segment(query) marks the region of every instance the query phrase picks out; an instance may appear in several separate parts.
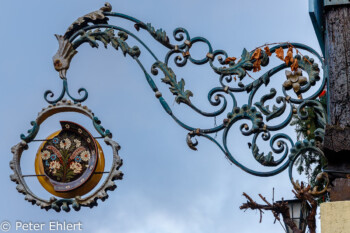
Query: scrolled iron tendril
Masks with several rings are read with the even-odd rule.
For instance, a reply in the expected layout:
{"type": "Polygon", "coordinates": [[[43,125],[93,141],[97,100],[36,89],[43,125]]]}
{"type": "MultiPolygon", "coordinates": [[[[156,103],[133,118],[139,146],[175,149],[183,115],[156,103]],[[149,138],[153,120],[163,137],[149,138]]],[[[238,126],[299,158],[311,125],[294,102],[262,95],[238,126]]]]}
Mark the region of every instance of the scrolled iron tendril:
{"type": "MultiPolygon", "coordinates": [[[[251,57],[259,48],[249,51],[244,49],[239,60],[231,59],[226,51],[214,49],[209,41],[202,37],[191,37],[187,30],[183,28],[176,28],[173,32],[173,40],[179,43],[172,43],[172,40],[163,29],[157,29],[152,25],[121,13],[106,11],[102,13],[111,18],[121,18],[133,22],[137,31],[144,30],[163,46],[169,50],[162,61],[158,59],[152,51],[140,38],[130,31],[115,25],[110,25],[107,19],[102,25],[100,21],[92,21],[90,25],[71,31],[67,38],[73,45],[76,50],[82,43],[87,43],[96,48],[99,40],[106,46],[116,39],[115,34],[122,40],[115,48],[120,47],[124,55],[128,54],[136,61],[143,71],[147,81],[165,110],[180,126],[189,131],[187,138],[187,142],[191,149],[195,149],[199,142],[191,140],[197,136],[205,137],[216,144],[229,160],[244,170],[254,175],[261,176],[268,176],[275,175],[286,169],[292,161],[288,155],[288,143],[293,148],[297,145],[289,136],[282,133],[278,133],[271,137],[271,133],[283,129],[289,125],[293,116],[300,113],[302,106],[314,107],[320,116],[324,110],[317,105],[310,102],[316,99],[326,85],[327,76],[320,77],[320,68],[313,58],[300,55],[300,50],[306,51],[316,57],[323,68],[324,64],[321,56],[313,49],[305,45],[297,43],[280,43],[268,49],[272,55],[279,49],[294,49],[298,53],[292,58],[298,61],[300,71],[307,73],[307,78],[300,87],[290,88],[289,83],[276,90],[276,87],[271,88],[271,80],[279,73],[290,68],[291,64],[282,63],[268,70],[253,81],[243,84],[243,80],[253,69],[256,59],[261,60],[261,66],[268,67],[271,58],[268,53],[262,50],[258,58],[251,57]],[[171,57],[174,57],[174,63],[176,67],[182,67],[190,63],[197,65],[209,64],[214,74],[218,74],[218,86],[211,89],[208,94],[208,100],[210,105],[219,109],[211,112],[203,111],[197,107],[191,97],[195,94],[190,90],[185,89],[185,79],[177,79],[176,75],[169,63],[171,57]],[[139,59],[141,52],[141,47],[150,53],[155,60],[151,68],[151,74],[156,76],[160,70],[164,75],[161,79],[175,96],[175,101],[180,104],[186,105],[202,116],[209,117],[216,117],[226,114],[224,122],[218,126],[202,129],[188,125],[177,118],[167,102],[162,96],[152,77],[139,59]],[[248,169],[237,161],[227,147],[227,136],[233,124],[245,118],[252,123],[250,127],[245,123],[239,126],[242,135],[247,136],[253,135],[253,139],[251,148],[254,158],[263,165],[273,167],[280,166],[271,172],[259,172],[248,169]],[[256,139],[263,132],[263,140],[270,140],[271,151],[266,156],[259,152],[256,139]],[[205,57],[200,58],[194,58],[191,49],[196,43],[204,43],[208,48],[205,57]],[[239,106],[234,93],[245,92],[249,94],[248,103],[239,106]],[[269,87],[268,92],[258,101],[254,101],[257,91],[264,87],[269,87]],[[131,47],[126,43],[127,35],[133,37],[142,47],[135,46],[131,47]],[[221,142],[210,136],[220,131],[223,132],[221,142]],[[283,117],[282,122],[274,125],[266,124],[273,119],[279,119],[283,117]],[[320,80],[322,80],[318,89],[309,94],[311,88],[320,80]],[[283,155],[277,160],[273,159],[273,153],[283,155]],[[232,100],[232,108],[228,106],[227,96],[232,100]],[[270,107],[266,103],[274,100],[276,104],[270,107]],[[290,92],[294,90],[298,98],[294,98],[290,92]],[[282,91],[282,95],[277,96],[277,91],[282,91]],[[232,82],[237,77],[239,82],[232,82]],[[300,95],[308,94],[305,98],[300,95]],[[114,34],[114,30],[119,32],[114,34]]],[[[321,122],[317,130],[319,137],[322,138],[322,128],[325,124],[321,122]]]]}

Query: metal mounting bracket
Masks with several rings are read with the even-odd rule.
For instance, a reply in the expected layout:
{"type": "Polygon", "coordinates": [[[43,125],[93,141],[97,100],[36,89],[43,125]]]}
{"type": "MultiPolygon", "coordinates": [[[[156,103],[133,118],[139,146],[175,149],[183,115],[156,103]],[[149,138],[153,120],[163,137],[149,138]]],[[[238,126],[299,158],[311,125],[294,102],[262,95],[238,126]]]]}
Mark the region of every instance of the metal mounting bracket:
{"type": "MultiPolygon", "coordinates": [[[[323,55],[325,55],[325,51],[324,34],[324,19],[323,21],[324,10],[323,1],[321,0],[309,0],[309,13],[315,32],[323,55]]],[[[325,2],[328,1],[337,1],[335,0],[324,0],[325,2]]]]}
{"type": "Polygon", "coordinates": [[[338,5],[350,5],[350,0],[324,0],[324,7],[338,5]]]}
{"type": "Polygon", "coordinates": [[[350,5],[350,0],[309,0],[309,13],[315,32],[323,55],[325,55],[325,50],[324,35],[325,31],[324,24],[324,14],[325,8],[333,6],[348,5],[350,5]]]}

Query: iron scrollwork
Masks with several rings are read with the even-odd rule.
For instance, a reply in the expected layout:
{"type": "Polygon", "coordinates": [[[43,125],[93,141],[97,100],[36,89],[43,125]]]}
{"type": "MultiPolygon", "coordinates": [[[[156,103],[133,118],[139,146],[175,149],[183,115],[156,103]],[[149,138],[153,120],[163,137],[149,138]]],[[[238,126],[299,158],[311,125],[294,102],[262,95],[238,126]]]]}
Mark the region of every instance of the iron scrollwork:
{"type": "Polygon", "coordinates": [[[147,81],[165,110],[180,126],[189,131],[187,138],[187,143],[191,149],[196,150],[198,141],[191,140],[198,135],[215,142],[230,161],[248,173],[258,176],[270,176],[278,174],[287,168],[300,155],[289,153],[289,145],[293,149],[296,145],[290,136],[280,132],[271,137],[272,133],[283,129],[288,126],[294,115],[302,116],[302,111],[304,107],[314,108],[317,113],[318,128],[316,140],[322,143],[322,137],[326,120],[325,110],[315,100],[323,90],[327,82],[326,71],[320,78],[320,66],[323,70],[325,65],[321,56],[313,49],[305,45],[297,43],[279,43],[265,51],[258,48],[250,52],[244,49],[239,60],[228,56],[227,52],[223,50],[214,50],[210,42],[202,37],[191,37],[187,30],[183,28],[176,28],[173,33],[174,39],[177,43],[172,43],[164,29],[156,29],[149,23],[145,23],[133,17],[120,13],[112,12],[110,3],[106,3],[105,8],[109,9],[103,12],[105,22],[101,23],[100,19],[87,19],[86,23],[82,22],[76,29],[72,26],[63,37],[76,50],[82,43],[88,43],[93,47],[98,47],[98,40],[106,47],[110,43],[116,50],[120,47],[124,56],[129,55],[134,59],[144,72],[147,81]],[[190,99],[195,94],[190,90],[186,90],[184,79],[178,80],[173,70],[168,64],[172,56],[176,67],[183,67],[189,62],[198,65],[209,64],[212,69],[219,77],[219,86],[212,88],[208,94],[208,101],[213,106],[219,106],[219,110],[212,112],[206,112],[199,109],[190,99]],[[168,85],[178,104],[185,104],[202,116],[214,118],[226,112],[227,116],[221,124],[212,128],[202,129],[190,126],[177,118],[160,92],[151,75],[156,76],[160,71],[165,76],[160,80],[168,85]],[[253,156],[261,165],[278,168],[268,172],[261,172],[252,170],[237,161],[227,146],[227,135],[234,124],[245,118],[252,123],[251,129],[247,124],[240,125],[241,133],[246,136],[254,135],[250,146],[253,156]],[[149,47],[135,34],[128,30],[115,25],[107,24],[112,17],[125,19],[134,23],[137,31],[144,30],[163,46],[169,49],[163,61],[159,60],[149,47]],[[248,76],[250,71],[254,71],[255,63],[259,61],[259,66],[265,67],[269,65],[270,55],[291,48],[297,51],[296,55],[289,58],[291,62],[283,62],[279,65],[270,69],[252,82],[244,84],[243,80],[248,76]],[[257,91],[264,87],[271,86],[270,80],[284,69],[286,74],[286,80],[280,89],[283,95],[276,96],[277,92],[275,87],[269,89],[268,94],[262,96],[260,101],[253,103],[257,91]],[[126,41],[129,36],[134,38],[146,52],[150,53],[155,60],[151,68],[151,74],[147,70],[139,60],[141,49],[137,46],[130,47],[126,41]],[[191,49],[195,43],[202,43],[206,45],[208,50],[206,56],[200,59],[192,58],[191,49]],[[270,142],[271,151],[266,154],[259,152],[257,141],[258,135],[262,135],[262,140],[270,142]],[[249,95],[247,103],[239,107],[234,93],[245,92],[249,95]],[[275,125],[268,123],[273,120],[285,115],[285,111],[289,112],[282,123],[275,125]],[[218,132],[223,132],[221,143],[212,136],[218,132]],[[308,56],[304,56],[298,51],[306,51],[317,59],[319,63],[308,56]],[[274,99],[278,104],[271,107],[265,103],[274,99]],[[233,104],[232,108],[228,110],[227,97],[231,99],[233,104]],[[321,82],[317,90],[311,89],[317,82],[321,82]],[[240,80],[235,87],[232,76],[240,80]],[[293,71],[286,70],[294,66],[296,61],[298,65],[293,71]],[[280,159],[275,160],[274,155],[281,154],[280,159]],[[115,31],[119,31],[116,38],[115,31]],[[308,96],[304,99],[303,94],[308,96]],[[294,155],[292,159],[289,155],[294,155]]]}
{"type": "MultiPolygon", "coordinates": [[[[305,107],[313,108],[316,114],[318,124],[315,133],[318,144],[322,143],[326,118],[325,111],[316,99],[324,89],[327,82],[326,72],[320,77],[320,68],[325,69],[325,64],[321,56],[313,49],[308,46],[298,43],[278,43],[264,51],[260,47],[251,51],[244,49],[239,60],[229,56],[225,50],[214,50],[210,42],[202,37],[191,37],[187,30],[183,28],[176,28],[172,34],[176,43],[172,43],[164,30],[154,28],[151,24],[143,22],[133,17],[120,13],[112,12],[112,7],[108,2],[99,11],[93,12],[82,17],[72,24],[63,36],[57,36],[59,43],[59,49],[53,59],[54,65],[64,83],[62,92],[57,100],[48,100],[46,96],[54,97],[51,91],[45,92],[45,100],[54,105],[61,101],[65,93],[77,104],[87,99],[87,93],[85,89],[78,89],[86,94],[79,100],[69,95],[66,74],[71,60],[77,52],[77,48],[85,42],[94,47],[99,47],[98,40],[106,47],[109,45],[122,52],[124,56],[128,55],[135,60],[142,70],[148,83],[166,112],[182,127],[188,131],[187,138],[187,145],[195,151],[199,141],[194,138],[198,136],[204,137],[215,143],[228,159],[244,171],[256,176],[273,176],[289,168],[291,181],[296,185],[293,180],[291,171],[295,160],[306,151],[311,151],[323,156],[322,151],[314,140],[300,142],[296,142],[288,135],[280,131],[289,126],[293,116],[306,117],[305,107]],[[196,65],[209,64],[214,73],[218,74],[218,86],[211,89],[208,94],[208,100],[211,105],[220,109],[212,112],[201,111],[190,99],[195,93],[186,89],[184,79],[178,79],[169,64],[171,57],[177,67],[183,67],[189,62],[196,65]],[[202,116],[213,118],[226,114],[225,118],[221,124],[204,129],[190,126],[177,118],[155,83],[151,75],[157,76],[161,72],[164,77],[160,80],[169,86],[170,91],[175,97],[177,104],[186,105],[202,116]],[[227,137],[233,126],[244,119],[252,124],[242,123],[239,128],[243,136],[252,136],[252,140],[249,146],[254,159],[261,165],[274,168],[274,170],[262,172],[250,169],[238,161],[229,149],[227,137]],[[137,31],[144,30],[152,37],[168,50],[163,60],[158,59],[154,52],[134,33],[124,28],[109,24],[109,18],[120,18],[133,22],[137,31]],[[245,80],[251,71],[255,72],[269,65],[271,53],[279,56],[280,51],[288,50],[297,51],[296,55],[287,54],[289,61],[284,61],[280,64],[270,69],[251,82],[245,80]],[[208,50],[204,58],[198,59],[192,58],[191,49],[195,43],[205,44],[208,50]],[[147,52],[155,59],[149,73],[139,59],[141,52],[147,52]],[[259,136],[265,141],[269,142],[271,149],[267,154],[260,152],[257,142],[259,136]],[[273,86],[271,79],[284,71],[286,80],[279,88],[273,86]],[[247,92],[249,102],[239,107],[234,93],[247,92]],[[264,87],[269,88],[266,94],[255,102],[255,94],[264,87]],[[141,46],[129,46],[127,40],[130,36],[141,46]],[[315,57],[319,63],[315,62],[314,58],[301,55],[300,51],[305,51],[315,57]],[[269,123],[274,119],[282,118],[283,122],[278,124],[269,123]],[[213,136],[222,131],[221,142],[213,136]],[[271,107],[265,103],[273,101],[277,102],[271,107]],[[321,82],[316,91],[313,87],[317,82],[321,82]],[[228,108],[228,97],[232,103],[232,108],[228,108]],[[274,158],[279,154],[279,159],[274,158]]],[[[31,139],[37,130],[35,123],[28,136],[21,136],[24,141],[31,139]]],[[[103,136],[109,135],[109,131],[99,128],[98,118],[93,120],[97,130],[101,130],[103,136]]]]}

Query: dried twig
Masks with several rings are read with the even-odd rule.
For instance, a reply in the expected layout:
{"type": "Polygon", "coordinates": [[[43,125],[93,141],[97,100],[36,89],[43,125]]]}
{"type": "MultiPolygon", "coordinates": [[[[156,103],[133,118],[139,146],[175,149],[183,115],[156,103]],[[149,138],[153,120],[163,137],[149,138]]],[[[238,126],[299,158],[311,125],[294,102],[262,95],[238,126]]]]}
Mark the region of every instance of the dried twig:
{"type": "MultiPolygon", "coordinates": [[[[250,209],[255,210],[259,210],[260,214],[260,223],[262,219],[263,210],[268,210],[272,212],[276,220],[280,221],[280,215],[282,215],[283,221],[287,225],[292,229],[293,233],[303,233],[294,222],[290,215],[289,211],[288,202],[283,201],[279,202],[275,202],[269,203],[260,193],[259,195],[262,200],[266,205],[259,204],[254,201],[248,194],[244,193],[242,194],[247,198],[247,202],[242,204],[240,207],[241,210],[245,210],[250,209]]],[[[316,233],[316,223],[315,219],[317,207],[317,203],[316,201],[310,192],[311,188],[309,184],[306,188],[302,182],[301,185],[297,187],[295,185],[295,190],[292,190],[296,197],[300,200],[307,202],[311,205],[311,211],[307,218],[307,225],[309,228],[310,233],[316,233]]]]}
{"type": "Polygon", "coordinates": [[[312,195],[310,191],[311,187],[310,185],[307,185],[307,187],[304,187],[304,183],[302,182],[301,181],[300,189],[293,190],[293,192],[298,199],[306,201],[311,205],[311,210],[306,220],[310,231],[310,233],[315,233],[316,231],[316,222],[315,218],[317,210],[317,202],[312,195]]]}

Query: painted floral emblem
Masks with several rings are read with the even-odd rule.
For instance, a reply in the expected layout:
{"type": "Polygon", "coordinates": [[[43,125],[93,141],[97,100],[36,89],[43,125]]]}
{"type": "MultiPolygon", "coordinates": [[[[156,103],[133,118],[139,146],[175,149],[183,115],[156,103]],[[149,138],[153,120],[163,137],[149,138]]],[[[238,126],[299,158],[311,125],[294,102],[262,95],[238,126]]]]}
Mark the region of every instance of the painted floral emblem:
{"type": "Polygon", "coordinates": [[[77,148],[81,146],[81,141],[77,139],[74,139],[75,146],[77,147],[77,148]]]}
{"type": "Polygon", "coordinates": [[[90,153],[87,151],[85,151],[81,153],[81,159],[84,161],[88,161],[90,158],[90,153]]]}
{"type": "Polygon", "coordinates": [[[57,137],[56,137],[52,139],[52,141],[54,144],[58,144],[59,141],[57,137]]]}
{"type": "Polygon", "coordinates": [[[52,174],[56,174],[57,173],[57,169],[58,171],[61,167],[61,164],[59,162],[55,161],[51,161],[49,167],[52,173],[52,174]]]}
{"type": "Polygon", "coordinates": [[[77,174],[81,173],[82,169],[82,165],[80,163],[76,162],[72,162],[70,165],[70,169],[73,170],[74,173],[77,174]]]}
{"type": "Polygon", "coordinates": [[[42,159],[44,160],[48,160],[50,157],[50,152],[47,150],[46,150],[42,152],[41,155],[42,159]]]}
{"type": "Polygon", "coordinates": [[[51,140],[48,140],[44,145],[41,152],[41,157],[43,164],[45,174],[49,177],[50,182],[54,184],[55,189],[64,187],[63,192],[69,185],[69,189],[76,188],[89,178],[93,171],[89,167],[95,168],[96,164],[96,156],[91,156],[96,154],[97,148],[95,143],[91,135],[83,127],[71,122],[61,122],[62,129],[58,135],[51,140]]]}
{"type": "Polygon", "coordinates": [[[66,149],[66,150],[70,148],[71,147],[71,143],[70,139],[66,138],[60,141],[60,148],[62,149],[66,149]]]}

